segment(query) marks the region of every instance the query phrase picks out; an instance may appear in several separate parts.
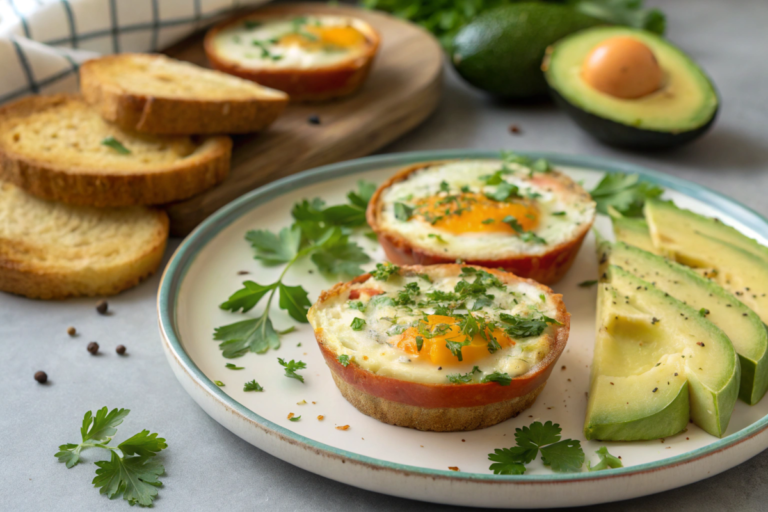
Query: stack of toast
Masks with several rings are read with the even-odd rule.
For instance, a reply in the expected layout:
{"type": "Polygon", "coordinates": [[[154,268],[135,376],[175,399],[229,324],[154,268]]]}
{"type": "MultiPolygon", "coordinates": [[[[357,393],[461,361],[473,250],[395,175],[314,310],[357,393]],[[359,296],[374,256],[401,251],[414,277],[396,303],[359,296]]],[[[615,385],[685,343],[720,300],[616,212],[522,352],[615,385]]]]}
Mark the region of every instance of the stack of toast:
{"type": "Polygon", "coordinates": [[[228,134],[265,130],[281,113],[289,101],[286,94],[240,78],[154,54],[120,54],[88,61],[80,70],[81,93],[27,97],[0,108],[0,290],[43,299],[117,294],[157,271],[168,236],[168,217],[155,206],[188,198],[221,183],[229,171],[232,142],[228,134]]]}

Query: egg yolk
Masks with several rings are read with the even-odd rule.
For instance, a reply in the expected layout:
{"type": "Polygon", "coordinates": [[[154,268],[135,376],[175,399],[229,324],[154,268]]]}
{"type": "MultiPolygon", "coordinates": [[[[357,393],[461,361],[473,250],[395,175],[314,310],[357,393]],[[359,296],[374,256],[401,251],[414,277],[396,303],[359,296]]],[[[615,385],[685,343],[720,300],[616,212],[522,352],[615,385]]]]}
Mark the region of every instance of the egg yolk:
{"type": "Polygon", "coordinates": [[[278,44],[285,46],[299,46],[308,50],[316,51],[325,50],[329,48],[339,48],[344,49],[362,45],[366,40],[363,34],[351,26],[327,26],[303,25],[299,31],[291,33],[281,37],[278,44]]]}
{"type": "Polygon", "coordinates": [[[439,229],[455,234],[488,232],[516,234],[520,231],[514,229],[511,224],[503,221],[509,217],[513,217],[523,231],[530,231],[537,227],[539,220],[539,211],[535,203],[523,199],[511,202],[492,200],[481,194],[469,193],[464,193],[460,195],[436,196],[426,198],[417,204],[416,214],[439,229]]]}
{"type": "MultiPolygon", "coordinates": [[[[474,362],[489,355],[488,342],[481,334],[477,334],[473,337],[468,345],[461,347],[462,362],[457,358],[446,345],[448,341],[460,343],[467,341],[467,336],[461,333],[458,325],[459,319],[452,317],[440,315],[429,315],[426,322],[422,320],[419,327],[409,327],[402,335],[396,346],[411,356],[426,359],[439,366],[455,366],[461,364],[474,362]],[[416,337],[422,337],[422,346],[419,352],[416,337]],[[432,333],[433,337],[424,336],[424,332],[432,333]]],[[[509,346],[515,343],[502,331],[497,329],[492,333],[486,332],[486,335],[492,334],[501,347],[509,346]]]]}
{"type": "Polygon", "coordinates": [[[585,82],[603,93],[622,99],[634,99],[642,97],[657,91],[662,85],[663,73],[660,65],[650,48],[640,41],[634,38],[621,36],[608,39],[594,48],[585,59],[582,70],[582,75],[585,82]]]}

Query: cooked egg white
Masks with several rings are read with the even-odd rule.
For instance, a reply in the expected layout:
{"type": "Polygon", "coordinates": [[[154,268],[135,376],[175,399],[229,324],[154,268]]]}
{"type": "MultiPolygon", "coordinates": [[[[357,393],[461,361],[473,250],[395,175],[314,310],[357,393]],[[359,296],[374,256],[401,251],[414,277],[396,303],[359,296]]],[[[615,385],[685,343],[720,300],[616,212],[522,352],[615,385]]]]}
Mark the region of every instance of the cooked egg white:
{"type": "Polygon", "coordinates": [[[303,69],[330,66],[364,54],[368,43],[362,21],[351,18],[336,16],[305,16],[264,21],[246,20],[229,26],[218,32],[214,40],[217,53],[237,62],[244,67],[267,68],[298,68],[303,69]]]}
{"type": "Polygon", "coordinates": [[[544,254],[556,246],[575,238],[585,223],[591,223],[595,215],[595,204],[583,189],[566,177],[556,172],[531,174],[529,169],[495,160],[464,160],[434,165],[411,173],[407,178],[388,187],[382,195],[381,229],[403,236],[414,246],[465,260],[482,259],[499,259],[521,254],[530,255],[544,254]],[[504,192],[511,189],[512,193],[504,200],[504,192]]]}
{"type": "Polygon", "coordinates": [[[556,318],[557,308],[551,296],[543,295],[538,287],[526,282],[518,282],[500,287],[489,286],[486,293],[494,298],[486,304],[476,303],[476,299],[435,301],[435,293],[460,294],[456,290],[478,279],[477,275],[448,276],[432,268],[430,282],[422,275],[401,276],[396,274],[383,281],[372,278],[363,283],[356,283],[342,293],[314,306],[310,311],[309,318],[315,330],[321,332],[325,344],[338,356],[347,355],[355,364],[376,374],[413,382],[449,384],[448,375],[471,374],[471,382],[478,383],[486,376],[496,372],[505,373],[513,378],[536,368],[549,351],[554,324],[550,323],[540,334],[530,337],[512,336],[505,331],[510,325],[500,320],[502,313],[524,318],[556,318]],[[486,320],[499,346],[493,353],[489,350],[487,336],[476,335],[461,350],[463,362],[446,346],[448,341],[466,342],[468,337],[460,332],[461,316],[467,314],[466,306],[470,308],[474,318],[486,320]],[[441,306],[448,307],[464,301],[466,307],[448,312],[435,310],[441,306]],[[403,306],[403,293],[411,299],[403,306]]]}

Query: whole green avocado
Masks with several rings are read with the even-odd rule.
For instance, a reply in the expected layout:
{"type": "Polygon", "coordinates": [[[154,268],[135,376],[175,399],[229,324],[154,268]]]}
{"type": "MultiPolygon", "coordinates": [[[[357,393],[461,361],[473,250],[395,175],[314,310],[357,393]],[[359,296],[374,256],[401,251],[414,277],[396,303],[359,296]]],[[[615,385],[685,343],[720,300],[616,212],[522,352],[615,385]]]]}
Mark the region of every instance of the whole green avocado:
{"type": "Polygon", "coordinates": [[[541,65],[547,46],[574,32],[605,23],[566,6],[540,3],[520,3],[499,7],[485,12],[460,30],[453,42],[451,59],[458,73],[469,83],[492,94],[506,98],[523,99],[546,95],[548,88],[541,69],[541,65]]]}

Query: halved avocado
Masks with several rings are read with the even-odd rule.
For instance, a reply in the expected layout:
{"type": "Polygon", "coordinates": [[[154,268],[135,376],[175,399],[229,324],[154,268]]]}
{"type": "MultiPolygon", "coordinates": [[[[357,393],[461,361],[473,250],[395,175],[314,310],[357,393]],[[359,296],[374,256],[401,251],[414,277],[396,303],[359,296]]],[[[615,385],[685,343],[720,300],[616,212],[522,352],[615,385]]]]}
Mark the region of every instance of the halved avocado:
{"type": "Polygon", "coordinates": [[[701,69],[685,54],[666,40],[652,33],[624,27],[597,27],[584,30],[568,36],[549,47],[542,66],[551,94],[558,105],[566,111],[579,126],[598,139],[610,145],[642,149],[668,148],[690,142],[707,131],[714,121],[719,105],[719,98],[711,82],[701,69]],[[583,79],[582,66],[590,52],[601,43],[615,37],[629,37],[640,41],[650,49],[661,67],[663,75],[662,85],[657,91],[635,99],[625,99],[609,95],[594,88],[583,79]]]}
{"type": "Polygon", "coordinates": [[[764,323],[768,323],[768,250],[756,241],[725,225],[720,222],[677,207],[669,202],[651,200],[646,203],[645,213],[654,246],[664,251],[664,254],[678,262],[695,269],[704,269],[707,276],[732,293],[742,302],[756,313],[764,323]]]}
{"type": "Polygon", "coordinates": [[[717,326],[728,336],[739,356],[742,371],[739,397],[751,406],[760,401],[768,388],[768,332],[765,325],[756,314],[723,288],[686,267],[622,242],[612,244],[606,240],[599,243],[598,252],[602,268],[609,264],[616,265],[644,280],[650,282],[656,287],[695,309],[717,326]]]}
{"type": "Polygon", "coordinates": [[[685,429],[688,419],[710,434],[720,437],[725,433],[737,398],[740,379],[739,359],[728,337],[717,327],[693,309],[641,279],[612,264],[606,270],[598,292],[598,331],[593,360],[591,385],[584,431],[587,439],[626,441],[631,440],[646,440],[673,435],[685,429]]]}

